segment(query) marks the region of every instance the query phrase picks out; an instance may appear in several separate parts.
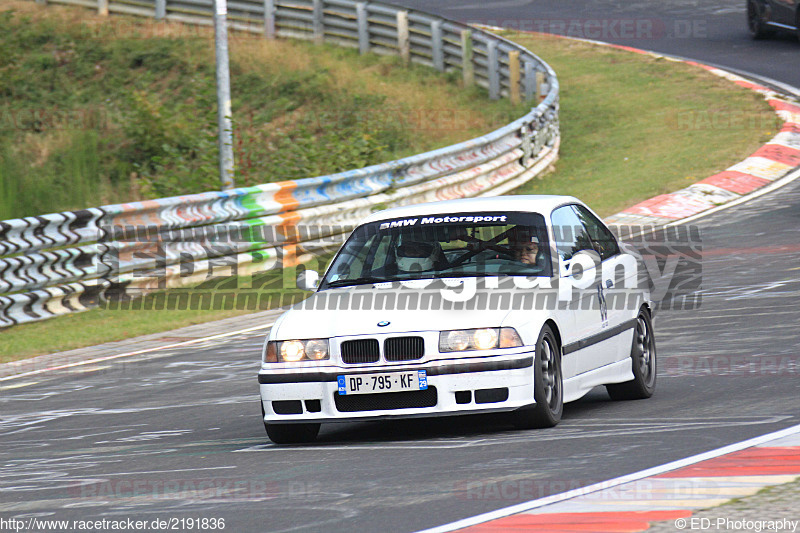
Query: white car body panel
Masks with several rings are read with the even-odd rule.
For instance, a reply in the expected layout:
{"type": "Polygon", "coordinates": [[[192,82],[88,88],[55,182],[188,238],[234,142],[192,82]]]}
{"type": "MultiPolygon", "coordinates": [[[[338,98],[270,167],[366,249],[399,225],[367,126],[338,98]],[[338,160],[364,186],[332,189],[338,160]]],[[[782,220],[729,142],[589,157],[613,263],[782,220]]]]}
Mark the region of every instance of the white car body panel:
{"type": "MultiPolygon", "coordinates": [[[[284,341],[296,339],[329,339],[330,359],[297,363],[265,362],[263,353],[259,379],[264,419],[266,424],[286,424],[308,422],[332,422],[402,417],[431,416],[514,410],[534,404],[533,365],[536,341],[546,321],[552,324],[561,341],[564,402],[578,400],[597,385],[626,382],[633,379],[630,353],[638,307],[609,308],[606,315],[590,304],[597,295],[599,283],[604,285],[602,290],[618,289],[630,281],[621,276],[612,280],[615,265],[623,261],[621,255],[606,260],[611,275],[601,276],[590,288],[573,293],[573,301],[585,304],[574,310],[569,306],[530,310],[498,309],[402,310],[343,310],[330,304],[330,298],[391,291],[399,284],[367,284],[321,290],[283,314],[271,330],[267,341],[284,341]],[[436,389],[435,406],[339,411],[337,376],[421,369],[428,371],[428,386],[436,389]],[[445,353],[438,353],[439,332],[449,330],[514,327],[524,344],[520,347],[445,353]],[[421,336],[424,341],[424,357],[407,361],[386,361],[383,356],[384,340],[401,336],[421,336]],[[373,363],[344,363],[340,349],[342,341],[375,338],[381,347],[381,359],[373,363]],[[476,403],[475,391],[508,389],[507,400],[476,403]],[[302,402],[302,412],[277,413],[272,402],[297,401],[302,402]],[[457,403],[455,392],[470,391],[473,399],[468,403],[457,403]],[[319,410],[310,409],[308,401],[319,402],[319,410]]],[[[574,198],[562,196],[517,196],[459,200],[394,208],[371,215],[361,224],[444,213],[524,212],[541,213],[547,224],[551,257],[560,263],[551,265],[562,280],[570,278],[557,255],[549,215],[556,208],[570,204],[585,205],[574,198]]],[[[483,277],[476,294],[495,292],[489,277],[483,277]]],[[[421,281],[404,284],[405,293],[428,290],[421,281]]],[[[642,294],[642,305],[649,305],[649,295],[642,294]]],[[[516,289],[536,294],[540,289],[516,289]]],[[[385,394],[368,394],[382,401],[385,394]]],[[[643,292],[635,287],[631,294],[643,292]]],[[[556,275],[550,281],[559,282],[556,275]]]]}

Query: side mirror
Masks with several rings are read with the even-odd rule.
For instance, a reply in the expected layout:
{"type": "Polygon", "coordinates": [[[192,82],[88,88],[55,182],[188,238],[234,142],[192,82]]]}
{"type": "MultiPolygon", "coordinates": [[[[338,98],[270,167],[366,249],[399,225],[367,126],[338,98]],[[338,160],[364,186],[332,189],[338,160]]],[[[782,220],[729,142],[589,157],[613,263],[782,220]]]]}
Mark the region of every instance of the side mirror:
{"type": "Polygon", "coordinates": [[[315,291],[319,287],[320,279],[319,273],[313,270],[303,270],[297,274],[297,287],[302,290],[309,291],[315,291]]]}

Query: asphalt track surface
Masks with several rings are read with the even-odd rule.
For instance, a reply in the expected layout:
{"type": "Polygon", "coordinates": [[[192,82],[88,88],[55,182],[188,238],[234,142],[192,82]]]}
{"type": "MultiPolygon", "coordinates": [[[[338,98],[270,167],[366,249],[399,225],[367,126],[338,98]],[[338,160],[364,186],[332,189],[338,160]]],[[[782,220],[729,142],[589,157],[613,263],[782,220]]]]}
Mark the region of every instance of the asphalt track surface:
{"type": "MultiPolygon", "coordinates": [[[[660,366],[657,395],[646,401],[612,402],[601,388],[580,401],[566,406],[563,423],[551,430],[515,431],[502,415],[323,426],[319,444],[280,448],[268,442],[260,421],[256,375],[263,333],[251,333],[99,364],[0,383],[0,518],[51,518],[63,520],[206,518],[225,518],[227,531],[414,531],[627,474],[800,423],[800,338],[798,334],[800,283],[800,179],[776,192],[696,221],[703,243],[703,301],[699,309],[664,311],[655,320],[660,366]]],[[[792,77],[766,67],[764,75],[799,85],[792,77]]],[[[495,2],[496,9],[520,9],[521,2],[495,2]]],[[[743,69],[759,61],[748,53],[737,66],[743,69]]],[[[684,52],[702,59],[701,50],[684,52]]],[[[669,3],[688,7],[702,2],[669,3]]]]}

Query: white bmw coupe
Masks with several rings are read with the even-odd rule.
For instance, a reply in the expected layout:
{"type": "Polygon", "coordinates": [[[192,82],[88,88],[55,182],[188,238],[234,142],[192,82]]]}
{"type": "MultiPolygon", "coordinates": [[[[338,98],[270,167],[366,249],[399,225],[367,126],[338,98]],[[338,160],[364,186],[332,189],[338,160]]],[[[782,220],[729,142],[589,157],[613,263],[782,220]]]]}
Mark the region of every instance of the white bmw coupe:
{"type": "Polygon", "coordinates": [[[263,419],[269,438],[276,443],[308,442],[315,439],[322,423],[402,417],[430,417],[486,412],[512,412],[510,419],[520,428],[552,427],[560,421],[564,403],[576,400],[598,385],[604,385],[613,399],[650,398],[656,385],[656,351],[652,319],[653,305],[639,275],[639,263],[632,249],[624,245],[588,207],[575,198],[563,196],[512,196],[457,200],[400,207],[374,213],[355,228],[320,280],[311,270],[300,282],[315,293],[279,317],[264,343],[259,380],[263,419]]]}

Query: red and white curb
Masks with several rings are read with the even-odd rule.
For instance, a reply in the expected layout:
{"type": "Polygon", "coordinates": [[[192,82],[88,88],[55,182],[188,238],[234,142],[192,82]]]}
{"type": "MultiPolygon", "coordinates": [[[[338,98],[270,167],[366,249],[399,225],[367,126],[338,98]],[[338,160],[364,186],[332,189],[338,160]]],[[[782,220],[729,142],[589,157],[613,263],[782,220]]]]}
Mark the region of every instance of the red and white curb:
{"type": "Polygon", "coordinates": [[[725,70],[688,60],[671,58],[655,53],[617,45],[606,45],[611,47],[685,63],[704,69],[713,74],[761,94],[784,123],[779,133],[749,157],[721,172],[678,191],[654,197],[624,210],[606,219],[609,224],[643,224],[664,225],[693,216],[741,198],[788,175],[800,165],[800,104],[788,99],[771,89],[725,70]]]}
{"type": "MultiPolygon", "coordinates": [[[[626,46],[587,39],[558,36],[564,38],[646,55],[660,59],[693,65],[762,95],[784,123],[780,132],[749,157],[721,172],[678,191],[653,197],[604,219],[610,225],[637,225],[660,226],[672,224],[738,200],[791,174],[792,180],[800,176],[791,172],[800,166],[800,103],[784,96],[770,88],[728,71],[693,61],[626,46]]],[[[494,26],[476,25],[490,31],[502,31],[505,29],[494,26]]],[[[523,32],[534,34],[538,32],[523,32]]]]}
{"type": "Polygon", "coordinates": [[[456,531],[467,533],[495,533],[505,531],[628,533],[646,531],[653,522],[686,519],[695,511],[720,505],[732,499],[749,496],[766,487],[790,482],[800,478],[800,425],[616,479],[477,516],[428,530],[422,533],[442,533],[456,531]]]}
{"type": "MultiPolygon", "coordinates": [[[[688,60],[641,49],[598,41],[555,35],[565,39],[584,42],[698,67],[762,95],[784,123],[781,131],[749,157],[725,170],[678,191],[660,195],[630,207],[605,219],[606,223],[613,225],[636,225],[663,226],[675,223],[738,200],[776,182],[783,177],[792,180],[800,176],[791,172],[796,168],[800,168],[800,104],[765,86],[723,69],[688,60]]],[[[504,31],[504,28],[477,24],[480,28],[491,31],[504,31]]],[[[522,32],[534,34],[538,32],[522,32]]]]}

